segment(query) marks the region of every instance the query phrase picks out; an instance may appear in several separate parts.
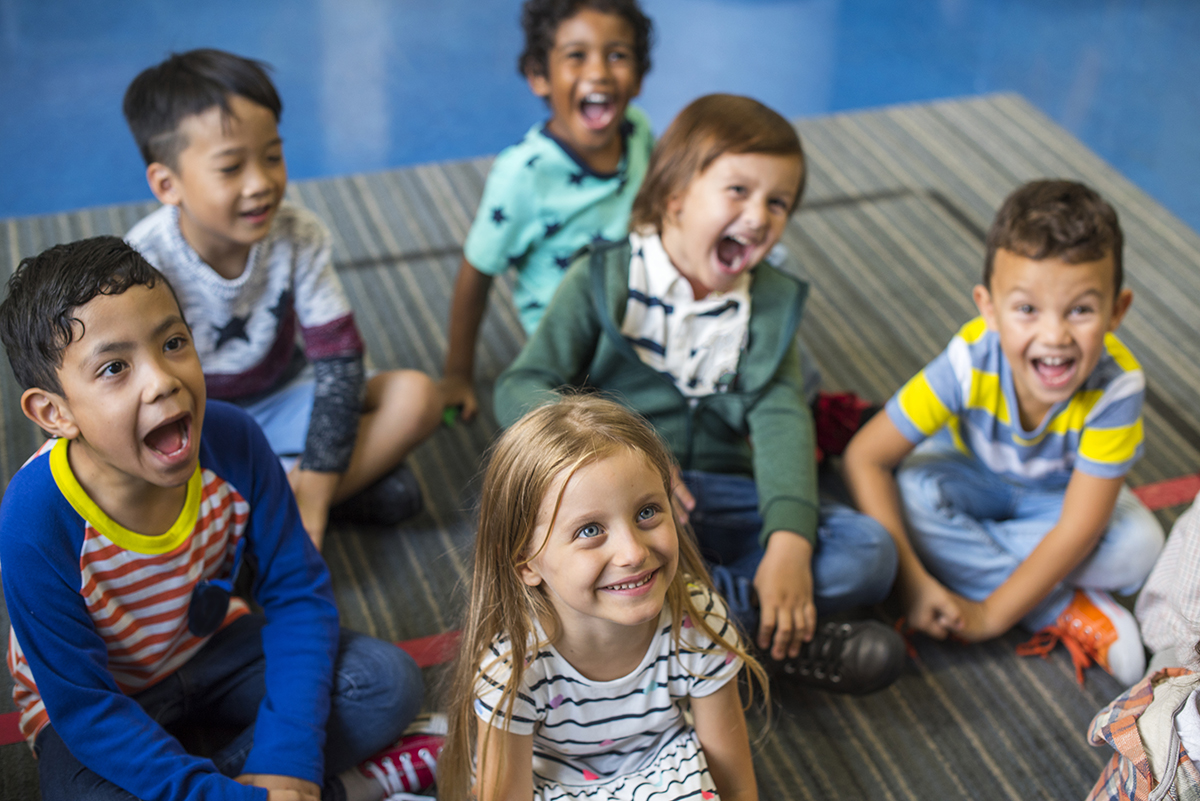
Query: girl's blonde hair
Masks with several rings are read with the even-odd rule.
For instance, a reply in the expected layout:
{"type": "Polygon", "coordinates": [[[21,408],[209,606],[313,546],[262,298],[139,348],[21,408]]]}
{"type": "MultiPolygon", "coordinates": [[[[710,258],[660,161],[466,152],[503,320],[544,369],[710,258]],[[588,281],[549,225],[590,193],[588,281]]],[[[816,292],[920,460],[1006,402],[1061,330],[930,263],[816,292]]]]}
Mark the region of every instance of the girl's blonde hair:
{"type": "MultiPolygon", "coordinates": [[[[524,584],[517,569],[532,557],[533,535],[541,506],[555,478],[565,471],[568,477],[582,467],[624,449],[643,455],[660,477],[669,498],[673,458],[664,443],[643,420],[619,404],[594,394],[566,395],[527,414],[501,436],[492,448],[483,486],[470,601],[451,687],[448,739],[439,762],[438,797],[447,801],[461,801],[471,796],[472,755],[478,724],[474,709],[481,666],[488,649],[498,637],[508,638],[510,674],[496,709],[503,717],[505,730],[528,660],[538,652],[533,637],[538,620],[552,642],[561,624],[541,588],[524,584]]],[[[720,636],[707,621],[704,611],[692,605],[688,583],[712,589],[712,583],[692,536],[679,533],[679,566],[666,594],[672,618],[676,649],[685,616],[718,647],[741,657],[765,693],[766,679],[763,669],[743,647],[720,636]]],[[[554,507],[556,515],[565,481],[554,507]]],[[[480,763],[477,775],[486,775],[480,763]]]]}
{"type": "Polygon", "coordinates": [[[790,212],[799,207],[807,172],[800,138],[792,126],[779,114],[763,104],[748,97],[725,94],[710,94],[696,99],[680,112],[655,146],[640,190],[633,203],[629,230],[653,229],[661,234],[668,201],[685,190],[688,184],[723,154],[758,154],[796,156],[801,160],[802,170],[790,212]]]}

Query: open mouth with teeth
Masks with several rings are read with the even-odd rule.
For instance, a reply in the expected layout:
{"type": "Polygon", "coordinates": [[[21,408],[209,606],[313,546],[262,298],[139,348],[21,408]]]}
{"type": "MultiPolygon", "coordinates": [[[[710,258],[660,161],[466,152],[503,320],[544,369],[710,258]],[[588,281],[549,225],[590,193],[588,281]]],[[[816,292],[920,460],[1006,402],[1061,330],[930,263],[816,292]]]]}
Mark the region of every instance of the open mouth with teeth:
{"type": "Polygon", "coordinates": [[[1068,383],[1075,372],[1076,361],[1073,357],[1059,356],[1049,356],[1032,359],[1033,368],[1038,376],[1047,386],[1056,388],[1068,383]]]}
{"type": "Polygon", "coordinates": [[[143,441],[150,450],[169,459],[176,459],[186,454],[190,443],[190,426],[192,418],[190,414],[159,426],[152,430],[144,437],[143,441]]]}
{"type": "Polygon", "coordinates": [[[580,114],[586,126],[593,130],[599,130],[605,128],[612,123],[616,115],[616,104],[615,99],[611,94],[596,92],[591,92],[580,101],[579,108],[580,114]]]}
{"type": "Polygon", "coordinates": [[[608,585],[600,588],[602,590],[625,593],[637,594],[637,591],[644,589],[653,582],[658,575],[660,569],[655,569],[639,578],[635,578],[629,581],[621,583],[608,585]]]}
{"type": "Polygon", "coordinates": [[[752,249],[752,244],[739,236],[722,236],[717,244],[716,255],[723,269],[731,273],[737,273],[747,267],[752,249]]]}

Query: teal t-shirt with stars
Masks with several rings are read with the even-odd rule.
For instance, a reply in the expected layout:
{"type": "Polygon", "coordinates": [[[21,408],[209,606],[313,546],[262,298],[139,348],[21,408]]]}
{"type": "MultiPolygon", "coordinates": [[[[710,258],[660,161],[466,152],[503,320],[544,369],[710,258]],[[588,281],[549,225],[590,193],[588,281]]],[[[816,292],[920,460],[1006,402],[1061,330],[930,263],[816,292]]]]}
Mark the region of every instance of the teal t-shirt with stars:
{"type": "Polygon", "coordinates": [[[518,271],[513,300],[526,333],[533,332],[576,251],[598,239],[617,241],[626,237],[631,206],[643,179],[654,143],[648,117],[638,108],[629,106],[621,129],[626,147],[617,170],[610,174],[596,173],[563,144],[547,133],[544,122],[533,126],[521,141],[497,155],[488,177],[481,202],[464,246],[465,259],[482,274],[497,275],[512,267],[518,271]]]}

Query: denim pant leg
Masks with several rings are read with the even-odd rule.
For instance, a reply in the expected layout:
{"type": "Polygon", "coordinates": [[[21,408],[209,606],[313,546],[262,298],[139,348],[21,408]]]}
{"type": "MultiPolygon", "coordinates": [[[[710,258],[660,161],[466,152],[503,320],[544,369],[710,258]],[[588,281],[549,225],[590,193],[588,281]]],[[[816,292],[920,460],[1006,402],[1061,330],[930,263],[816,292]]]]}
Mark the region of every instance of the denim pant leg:
{"type": "MultiPolygon", "coordinates": [[[[920,449],[904,463],[896,475],[913,546],[926,568],[951,590],[973,600],[982,600],[1001,585],[1030,554],[1060,519],[1064,494],[1061,490],[1046,491],[1021,487],[997,476],[973,458],[937,445],[920,449]]],[[[1128,489],[1123,487],[1110,526],[1092,554],[1022,619],[1022,625],[1034,631],[1051,624],[1070,603],[1075,586],[1120,591],[1139,586],[1150,570],[1162,542],[1161,526],[1128,489]]]]}
{"type": "MultiPolygon", "coordinates": [[[[423,697],[423,679],[419,668],[407,653],[393,645],[360,633],[342,629],[340,633],[339,651],[335,662],[333,688],[326,728],[325,761],[325,777],[334,776],[368,758],[396,740],[419,711],[423,697]]],[[[239,775],[253,744],[253,726],[250,726],[212,758],[220,771],[231,776],[239,775]]],[[[265,694],[262,669],[263,661],[260,656],[256,670],[247,672],[248,680],[241,690],[243,694],[256,696],[254,711],[265,694]]]]}
{"type": "MultiPolygon", "coordinates": [[[[714,572],[714,579],[739,623],[749,632],[757,628],[757,610],[749,607],[749,589],[765,551],[759,543],[763,522],[759,513],[757,491],[753,479],[742,476],[686,471],[682,477],[698,503],[690,516],[702,554],[714,572]]],[[[826,614],[881,601],[890,591],[897,569],[897,556],[891,537],[876,521],[841,504],[822,504],[819,513],[819,526],[812,564],[814,599],[818,614],[826,614]]]]}
{"type": "Polygon", "coordinates": [[[42,801],[139,801],[134,796],[103,778],[81,764],[68,749],[50,723],[39,733],[35,744],[42,801]]]}
{"type": "MultiPolygon", "coordinates": [[[[228,725],[252,727],[262,693],[246,696],[245,687],[254,684],[255,669],[261,674],[261,616],[249,615],[237,620],[218,633],[190,660],[169,677],[133,697],[154,721],[168,729],[186,722],[207,723],[220,722],[228,725]]],[[[133,796],[82,765],[68,749],[52,726],[46,726],[36,741],[41,789],[43,800],[129,801],[133,796]]],[[[226,775],[235,776],[239,771],[222,770],[226,775]]]]}
{"type": "MultiPolygon", "coordinates": [[[[266,619],[261,615],[245,615],[214,636],[206,646],[172,675],[134,697],[153,719],[168,729],[191,724],[216,724],[245,727],[233,741],[212,756],[217,769],[226,776],[238,776],[253,744],[253,724],[265,692],[265,660],[262,652],[261,629],[266,619]]],[[[373,755],[397,739],[420,709],[423,693],[422,673],[410,656],[392,644],[342,628],[334,673],[334,684],[326,730],[325,769],[329,778],[373,755]]],[[[38,752],[48,757],[38,762],[45,801],[53,799],[92,799],[99,801],[128,801],[131,796],[79,764],[49,725],[38,737],[38,752]]]]}

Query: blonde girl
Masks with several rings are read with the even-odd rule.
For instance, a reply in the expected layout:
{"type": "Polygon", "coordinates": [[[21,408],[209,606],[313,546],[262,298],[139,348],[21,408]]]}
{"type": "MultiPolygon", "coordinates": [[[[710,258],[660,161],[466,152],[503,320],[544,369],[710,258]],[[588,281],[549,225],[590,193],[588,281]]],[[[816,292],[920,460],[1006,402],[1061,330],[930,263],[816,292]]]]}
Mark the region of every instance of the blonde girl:
{"type": "Polygon", "coordinates": [[[744,666],[762,682],[762,670],[743,648],[692,540],[678,532],[670,503],[671,456],[659,439],[640,419],[621,406],[592,394],[562,398],[527,414],[503,435],[493,449],[484,482],[470,606],[453,686],[450,734],[439,768],[439,798],[460,801],[475,793],[480,801],[587,798],[609,799],[758,798],[746,727],[735,678],[744,666]]]}

